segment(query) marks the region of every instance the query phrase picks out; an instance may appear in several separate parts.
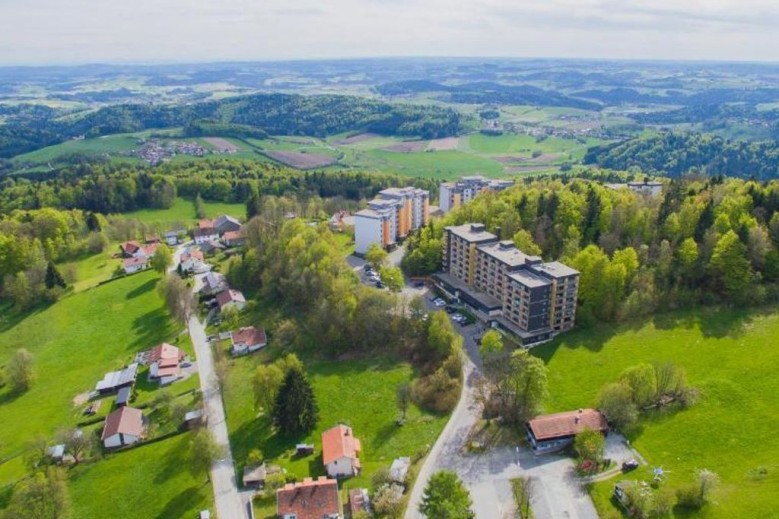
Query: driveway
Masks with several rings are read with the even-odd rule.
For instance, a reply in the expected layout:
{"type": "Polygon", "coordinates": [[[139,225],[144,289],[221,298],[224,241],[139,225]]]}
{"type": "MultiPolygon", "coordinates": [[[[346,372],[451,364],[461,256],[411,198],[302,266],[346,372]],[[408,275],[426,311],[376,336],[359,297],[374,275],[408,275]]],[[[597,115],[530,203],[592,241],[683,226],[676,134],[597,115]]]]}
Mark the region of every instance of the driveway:
{"type": "Polygon", "coordinates": [[[501,447],[478,454],[463,453],[462,449],[470,431],[480,418],[479,409],[475,402],[475,383],[481,375],[481,363],[474,337],[480,334],[476,326],[461,327],[455,324],[455,328],[463,335],[466,354],[464,365],[465,383],[461,397],[447,425],[428,455],[410,492],[409,504],[404,519],[421,519],[423,515],[417,511],[424,488],[430,476],[436,471],[445,469],[456,471],[470,492],[473,503],[473,509],[478,519],[514,519],[516,509],[511,488],[510,480],[521,476],[530,477],[533,481],[531,504],[536,519],[597,519],[598,515],[590,499],[575,474],[572,459],[558,455],[535,456],[528,448],[512,447],[501,447]]]}

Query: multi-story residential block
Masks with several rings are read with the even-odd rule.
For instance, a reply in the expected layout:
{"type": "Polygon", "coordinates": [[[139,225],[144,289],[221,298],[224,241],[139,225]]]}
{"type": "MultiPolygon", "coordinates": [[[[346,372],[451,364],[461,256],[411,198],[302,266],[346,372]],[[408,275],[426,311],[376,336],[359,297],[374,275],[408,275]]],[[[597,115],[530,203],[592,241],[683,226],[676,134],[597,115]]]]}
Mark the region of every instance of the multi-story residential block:
{"type": "Polygon", "coordinates": [[[466,224],[446,228],[444,237],[443,272],[434,276],[437,285],[451,296],[470,306],[481,319],[490,325],[516,335],[524,345],[533,345],[550,339],[558,333],[569,330],[574,326],[578,288],[579,272],[559,262],[543,262],[541,257],[524,254],[510,241],[500,241],[496,235],[488,232],[483,224],[466,224]]]}
{"type": "Polygon", "coordinates": [[[439,202],[440,208],[444,213],[456,208],[467,203],[481,193],[487,191],[500,191],[512,186],[514,182],[510,180],[500,180],[488,179],[482,176],[465,176],[454,182],[445,182],[440,185],[439,190],[439,202]]]}
{"type": "Polygon", "coordinates": [[[377,243],[386,248],[390,247],[408,236],[412,231],[421,227],[429,222],[429,192],[412,187],[404,188],[389,188],[381,191],[375,199],[369,202],[367,208],[354,214],[356,254],[364,254],[372,243],[377,243]]]}

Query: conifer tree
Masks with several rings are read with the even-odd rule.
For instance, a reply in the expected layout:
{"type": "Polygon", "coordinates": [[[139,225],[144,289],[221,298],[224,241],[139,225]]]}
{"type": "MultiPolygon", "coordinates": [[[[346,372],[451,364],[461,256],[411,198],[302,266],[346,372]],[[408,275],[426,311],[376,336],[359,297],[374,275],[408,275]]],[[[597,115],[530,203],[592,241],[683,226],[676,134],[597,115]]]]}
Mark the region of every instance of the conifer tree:
{"type": "Polygon", "coordinates": [[[296,435],[308,433],[316,427],[318,420],[318,409],[312,387],[300,368],[294,367],[287,372],[278,393],[272,413],[273,423],[284,435],[296,435]]]}

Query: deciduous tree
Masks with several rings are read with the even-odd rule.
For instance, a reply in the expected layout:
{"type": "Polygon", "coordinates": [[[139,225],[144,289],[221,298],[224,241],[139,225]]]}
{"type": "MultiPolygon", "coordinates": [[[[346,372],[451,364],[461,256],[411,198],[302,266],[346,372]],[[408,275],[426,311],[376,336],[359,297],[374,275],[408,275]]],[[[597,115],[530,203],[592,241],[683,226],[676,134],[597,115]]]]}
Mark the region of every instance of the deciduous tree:
{"type": "Polygon", "coordinates": [[[456,473],[449,471],[439,471],[432,475],[425,488],[419,508],[420,512],[428,518],[433,519],[475,519],[475,515],[471,507],[472,503],[470,495],[456,473]]]}

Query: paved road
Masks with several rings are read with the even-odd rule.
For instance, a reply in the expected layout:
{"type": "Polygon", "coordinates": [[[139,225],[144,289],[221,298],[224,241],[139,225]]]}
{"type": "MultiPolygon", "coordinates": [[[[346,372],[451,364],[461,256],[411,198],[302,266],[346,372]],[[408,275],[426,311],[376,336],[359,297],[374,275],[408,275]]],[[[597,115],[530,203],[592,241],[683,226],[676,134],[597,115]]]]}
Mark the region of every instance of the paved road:
{"type": "Polygon", "coordinates": [[[236,485],[234,464],[231,452],[223,402],[221,393],[214,367],[214,360],[210,345],[206,338],[205,326],[194,315],[189,321],[189,331],[196,354],[198,364],[205,411],[208,418],[208,427],[217,443],[224,448],[227,454],[225,458],[216,461],[211,470],[211,481],[213,486],[217,516],[226,519],[238,519],[247,517],[246,510],[246,504],[236,485]]]}
{"type": "MultiPolygon", "coordinates": [[[[213,353],[206,334],[205,324],[200,322],[197,316],[192,316],[188,324],[188,328],[196,356],[205,413],[208,419],[208,427],[217,443],[225,449],[227,456],[215,462],[211,471],[211,480],[214,493],[217,516],[221,519],[241,519],[249,517],[247,504],[251,494],[239,493],[235,476],[234,462],[232,456],[221,391],[215,371],[213,353]]],[[[191,242],[180,245],[175,251],[171,271],[175,270],[179,263],[181,254],[190,246],[191,242]]],[[[192,289],[197,291],[202,284],[202,275],[197,275],[192,289]]]]}
{"type": "Polygon", "coordinates": [[[470,491],[473,502],[473,509],[478,519],[514,519],[515,505],[509,480],[522,476],[530,477],[534,483],[531,502],[536,519],[598,519],[597,513],[590,499],[575,474],[572,461],[566,457],[555,455],[536,456],[527,448],[505,447],[494,449],[482,454],[465,454],[461,450],[473,426],[479,420],[479,409],[474,403],[475,383],[481,375],[481,368],[477,345],[473,339],[477,333],[476,326],[461,328],[455,325],[464,336],[467,355],[464,364],[465,385],[460,400],[443,432],[432,449],[421,469],[411,493],[405,519],[422,519],[418,508],[424,488],[430,476],[436,471],[444,469],[456,471],[470,491]]]}

